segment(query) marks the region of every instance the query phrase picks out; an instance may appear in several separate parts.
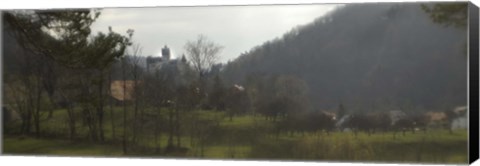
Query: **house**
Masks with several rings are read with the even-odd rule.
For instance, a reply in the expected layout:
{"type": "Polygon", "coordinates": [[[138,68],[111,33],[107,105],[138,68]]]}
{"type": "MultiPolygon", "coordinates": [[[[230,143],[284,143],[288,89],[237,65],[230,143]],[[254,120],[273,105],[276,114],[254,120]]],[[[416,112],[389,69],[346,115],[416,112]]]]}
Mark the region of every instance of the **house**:
{"type": "MultiPolygon", "coordinates": [[[[132,101],[134,100],[135,82],[136,81],[130,80],[124,80],[126,81],[120,80],[114,80],[116,81],[112,81],[110,85],[110,94],[113,99],[121,103],[121,102],[132,101]]],[[[139,85],[143,82],[140,81],[137,81],[137,85],[139,85]]]]}

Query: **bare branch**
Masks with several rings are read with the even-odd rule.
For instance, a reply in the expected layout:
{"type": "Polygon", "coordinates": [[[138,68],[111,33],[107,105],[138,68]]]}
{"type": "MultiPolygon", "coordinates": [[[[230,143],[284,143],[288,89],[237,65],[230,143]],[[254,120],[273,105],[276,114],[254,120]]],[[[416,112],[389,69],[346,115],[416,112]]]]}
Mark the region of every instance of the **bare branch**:
{"type": "Polygon", "coordinates": [[[192,64],[195,70],[200,74],[209,71],[212,65],[214,65],[218,58],[219,53],[221,52],[224,47],[215,43],[214,42],[209,40],[206,36],[200,34],[196,40],[197,41],[188,41],[185,45],[184,47],[186,51],[189,60],[192,64]]]}

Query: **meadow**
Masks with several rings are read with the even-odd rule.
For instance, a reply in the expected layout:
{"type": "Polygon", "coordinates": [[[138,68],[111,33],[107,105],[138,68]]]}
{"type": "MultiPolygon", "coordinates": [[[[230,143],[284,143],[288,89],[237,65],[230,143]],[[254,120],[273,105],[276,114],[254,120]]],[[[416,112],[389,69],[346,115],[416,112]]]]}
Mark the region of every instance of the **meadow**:
{"type": "MultiPolygon", "coordinates": [[[[162,149],[167,145],[168,137],[167,133],[161,133],[157,140],[150,134],[140,134],[137,144],[131,146],[128,154],[122,153],[120,137],[122,132],[121,108],[114,108],[114,115],[115,135],[112,130],[112,118],[106,118],[105,134],[107,142],[99,142],[89,141],[88,138],[78,137],[74,140],[69,139],[67,135],[68,126],[66,122],[66,114],[64,110],[56,110],[52,118],[44,123],[42,132],[46,133],[39,137],[15,134],[15,125],[10,125],[3,139],[3,150],[4,154],[19,155],[78,156],[105,157],[136,157],[159,158],[202,158],[243,160],[247,159],[260,160],[284,160],[327,161],[400,162],[441,163],[465,163],[467,159],[467,132],[464,128],[456,130],[452,133],[443,129],[431,129],[425,133],[421,131],[398,134],[394,137],[392,132],[378,132],[371,135],[361,132],[357,136],[348,131],[341,132],[337,131],[328,134],[324,132],[296,132],[292,133],[282,132],[273,132],[274,122],[257,115],[250,115],[234,116],[231,121],[223,112],[205,111],[196,111],[184,114],[182,133],[180,139],[181,146],[189,150],[185,153],[165,153],[162,149]],[[199,146],[198,137],[189,136],[189,126],[187,122],[192,115],[199,118],[219,119],[217,127],[205,137],[204,146],[199,146]]],[[[77,135],[85,135],[86,131],[79,130],[77,135]]],[[[147,128],[150,121],[144,120],[147,128]]],[[[162,110],[164,114],[168,110],[162,110]]]]}

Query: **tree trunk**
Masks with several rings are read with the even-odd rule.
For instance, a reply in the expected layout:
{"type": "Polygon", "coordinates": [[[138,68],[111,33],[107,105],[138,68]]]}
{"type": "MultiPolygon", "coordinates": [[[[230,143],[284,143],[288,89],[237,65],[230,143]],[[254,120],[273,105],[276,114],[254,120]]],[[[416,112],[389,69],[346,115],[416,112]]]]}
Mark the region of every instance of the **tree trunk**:
{"type": "Polygon", "coordinates": [[[138,127],[138,104],[137,95],[138,97],[137,88],[137,82],[136,73],[134,73],[134,88],[133,86],[134,92],[134,113],[133,126],[132,124],[133,129],[132,142],[135,143],[137,142],[137,136],[139,128],[138,127]]]}
{"type": "Polygon", "coordinates": [[[104,78],[103,70],[101,70],[100,73],[100,80],[98,89],[99,91],[99,104],[97,112],[98,120],[99,135],[100,139],[103,143],[104,139],[105,141],[104,136],[103,124],[104,116],[104,103],[103,88],[104,78]]]}
{"type": "Polygon", "coordinates": [[[34,112],[34,120],[36,137],[38,138],[40,135],[40,119],[41,101],[41,94],[42,92],[41,87],[41,83],[40,78],[37,78],[36,97],[36,102],[34,112]]]}
{"type": "MultiPolygon", "coordinates": [[[[33,117],[34,119],[34,108],[33,97],[31,93],[33,93],[34,92],[30,92],[27,97],[28,106],[26,107],[27,113],[26,129],[25,130],[27,134],[31,134],[32,120],[33,117]]],[[[30,90],[32,90],[31,88],[30,86],[30,90]]]]}
{"type": "Polygon", "coordinates": [[[173,138],[174,132],[173,117],[173,109],[169,108],[169,126],[168,124],[169,128],[169,132],[168,141],[167,149],[169,149],[173,147],[173,138]]]}
{"type": "Polygon", "coordinates": [[[177,147],[181,147],[181,142],[180,137],[181,133],[180,129],[181,131],[180,126],[180,117],[179,113],[180,109],[177,108],[175,113],[175,117],[176,121],[174,122],[176,122],[175,127],[176,139],[177,147]]]}
{"type": "Polygon", "coordinates": [[[125,69],[125,63],[123,59],[122,62],[122,70],[123,88],[123,99],[124,99],[122,103],[123,105],[123,132],[122,145],[123,153],[126,154],[127,154],[127,113],[125,97],[126,97],[126,87],[125,80],[126,82],[125,69]]]}
{"type": "Polygon", "coordinates": [[[27,114],[26,127],[25,125],[26,129],[25,127],[25,133],[30,134],[31,132],[32,115],[33,113],[32,108],[28,108],[27,111],[28,112],[27,114]]]}
{"type": "Polygon", "coordinates": [[[123,132],[122,145],[123,153],[126,154],[127,154],[127,137],[126,133],[127,129],[127,119],[126,121],[127,112],[125,102],[123,102],[123,132]]]}
{"type": "MultiPolygon", "coordinates": [[[[55,109],[49,109],[49,110],[48,114],[47,119],[51,119],[53,116],[53,110],[55,109]]],[[[49,98],[50,102],[52,105],[56,105],[55,100],[54,102],[53,96],[49,95],[49,98]]],[[[53,108],[58,108],[56,106],[53,108]]]]}
{"type": "MultiPolygon", "coordinates": [[[[76,134],[76,122],[74,110],[70,104],[70,102],[71,101],[67,100],[67,114],[69,130],[69,137],[72,141],[75,138],[76,134]]],[[[64,96],[63,98],[65,98],[64,96]]],[[[63,94],[62,95],[63,97],[63,94]]]]}
{"type": "Polygon", "coordinates": [[[91,109],[90,111],[90,108],[84,108],[84,110],[83,110],[86,121],[86,123],[88,127],[89,131],[89,135],[91,139],[91,140],[96,141],[98,140],[97,130],[96,126],[97,126],[94,118],[92,114],[93,114],[91,109]]]}
{"type": "Polygon", "coordinates": [[[159,126],[158,122],[160,121],[160,108],[157,112],[156,119],[154,123],[156,123],[153,125],[155,125],[154,129],[155,149],[156,153],[160,152],[161,144],[161,140],[158,139],[161,138],[159,126]]]}
{"type": "Polygon", "coordinates": [[[73,140],[75,138],[76,134],[76,126],[75,128],[76,123],[75,118],[74,111],[70,106],[67,108],[69,123],[69,127],[70,131],[69,135],[71,140],[73,140]]]}
{"type": "Polygon", "coordinates": [[[111,96],[111,86],[110,88],[112,81],[111,74],[111,70],[109,73],[108,86],[109,98],[109,102],[110,116],[112,131],[112,140],[115,140],[116,136],[115,123],[114,112],[113,107],[113,103],[112,99],[113,100],[111,96]]]}

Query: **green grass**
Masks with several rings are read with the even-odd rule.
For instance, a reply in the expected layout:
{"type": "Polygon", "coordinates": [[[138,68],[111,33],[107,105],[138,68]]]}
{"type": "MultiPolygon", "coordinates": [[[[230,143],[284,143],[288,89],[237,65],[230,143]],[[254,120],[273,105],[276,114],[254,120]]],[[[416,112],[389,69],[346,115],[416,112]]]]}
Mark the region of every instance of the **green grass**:
{"type": "Polygon", "coordinates": [[[230,148],[227,146],[209,146],[205,151],[205,156],[207,156],[209,158],[217,158],[221,159],[230,158],[238,158],[243,159],[247,157],[251,149],[251,147],[247,146],[238,146],[230,147],[230,148]]]}
{"type": "Polygon", "coordinates": [[[251,126],[255,123],[264,123],[262,124],[269,123],[265,121],[263,117],[257,116],[258,117],[248,116],[238,116],[233,118],[232,117],[232,121],[227,117],[221,124],[226,127],[235,127],[239,128],[243,127],[247,127],[251,126]]]}
{"type": "MultiPolygon", "coordinates": [[[[298,160],[355,161],[396,162],[445,163],[459,163],[463,164],[467,162],[467,130],[456,130],[452,135],[446,130],[431,130],[426,133],[420,132],[415,133],[407,132],[405,136],[398,132],[394,140],[393,133],[377,133],[369,136],[365,133],[359,133],[356,137],[350,132],[334,132],[329,135],[310,133],[301,134],[296,132],[293,136],[284,132],[277,137],[274,133],[267,132],[273,128],[273,123],[259,116],[236,116],[231,120],[221,112],[205,111],[195,111],[195,113],[182,114],[186,126],[190,119],[186,117],[207,118],[221,118],[219,130],[215,135],[211,136],[205,146],[204,153],[204,158],[264,159],[298,160]]],[[[15,134],[6,134],[3,138],[3,153],[10,154],[59,155],[64,156],[125,156],[118,141],[121,137],[123,124],[123,110],[118,107],[114,109],[117,142],[96,143],[88,141],[86,127],[82,127],[80,118],[77,123],[79,141],[72,142],[68,140],[68,127],[66,123],[66,110],[56,110],[52,119],[42,122],[42,132],[54,134],[50,137],[35,138],[27,136],[19,136],[15,134]]],[[[132,151],[127,155],[134,156],[146,156],[173,157],[167,154],[154,152],[155,146],[153,134],[147,132],[140,139],[139,145],[148,149],[141,151],[132,151]]],[[[188,154],[181,157],[196,158],[200,157],[199,152],[199,146],[191,146],[187,128],[184,128],[181,140],[182,146],[189,148],[188,154]]],[[[107,107],[105,114],[105,132],[106,140],[112,140],[112,130],[110,112],[107,107]]],[[[159,142],[163,149],[167,144],[167,133],[162,133],[159,142]]],[[[129,108],[128,116],[133,117],[133,111],[129,108]]],[[[167,116],[167,110],[161,110],[162,115],[167,116]]],[[[148,110],[147,113],[155,113],[155,110],[148,110]]],[[[77,110],[78,116],[81,113],[77,110]]]]}
{"type": "Polygon", "coordinates": [[[329,135],[324,134],[320,136],[316,136],[312,134],[306,134],[304,137],[299,134],[292,137],[285,134],[276,139],[270,139],[271,141],[261,143],[252,149],[255,153],[250,157],[269,159],[279,159],[286,158],[312,160],[331,160],[354,161],[396,162],[412,162],[435,163],[467,163],[467,134],[466,130],[458,130],[451,134],[443,130],[436,130],[425,133],[406,133],[406,136],[397,135],[396,140],[392,138],[393,133],[379,133],[368,136],[366,133],[359,133],[356,138],[351,132],[336,132],[329,135]],[[267,152],[281,150],[280,146],[284,147],[282,152],[274,154],[267,152]]]}
{"type": "Polygon", "coordinates": [[[120,146],[106,145],[87,143],[72,142],[64,140],[46,139],[40,139],[20,137],[11,137],[5,136],[3,139],[3,151],[5,154],[42,155],[50,155],[73,156],[118,156],[122,154],[120,146]]]}

